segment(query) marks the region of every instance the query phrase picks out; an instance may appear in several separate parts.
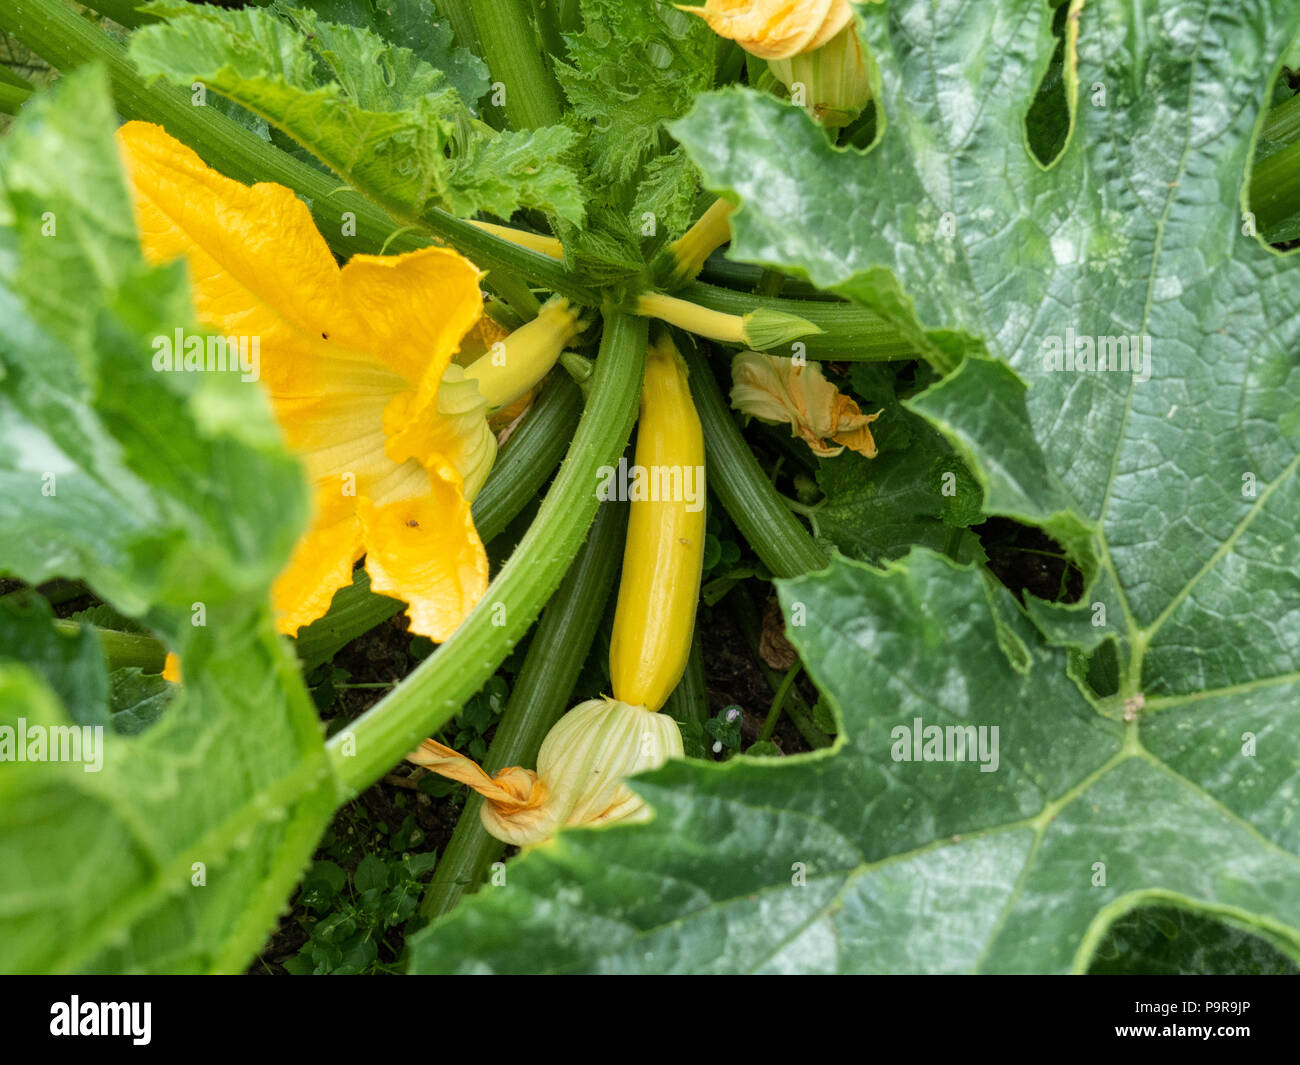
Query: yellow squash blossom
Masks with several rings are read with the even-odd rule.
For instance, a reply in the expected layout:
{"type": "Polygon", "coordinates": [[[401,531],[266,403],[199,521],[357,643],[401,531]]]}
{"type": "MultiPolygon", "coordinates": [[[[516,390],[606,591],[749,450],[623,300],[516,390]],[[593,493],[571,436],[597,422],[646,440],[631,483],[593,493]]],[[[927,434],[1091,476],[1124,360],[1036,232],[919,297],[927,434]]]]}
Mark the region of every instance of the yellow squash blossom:
{"type": "Polygon", "coordinates": [[[764,59],[784,59],[819,48],[847,26],[853,16],[849,0],[709,0],[703,8],[681,8],[701,16],[718,35],[734,40],[750,53],[764,59]]]}
{"type": "Polygon", "coordinates": [[[858,116],[871,98],[869,71],[864,53],[852,22],[853,15],[849,0],[709,0],[704,8],[682,8],[703,17],[718,35],[734,40],[751,55],[767,60],[772,74],[789,89],[792,101],[809,112],[819,122],[829,128],[845,126],[858,116]]]}
{"type": "Polygon", "coordinates": [[[731,403],[737,409],[770,424],[790,423],[793,434],[804,440],[815,454],[821,457],[835,457],[847,447],[869,458],[875,458],[877,449],[869,427],[883,412],[865,415],[853,399],[840,393],[824,376],[820,366],[815,363],[796,364],[793,359],[748,351],[737,355],[732,364],[733,384],[731,403]],[[827,444],[828,438],[840,446],[827,444]]]}
{"type": "Polygon", "coordinates": [[[487,404],[451,358],[481,314],[480,271],[455,251],[434,247],[395,257],[356,255],[340,270],[305,205],[289,189],[273,184],[245,186],[208,168],[196,154],[155,125],[131,121],[117,135],[133,188],[140,239],[151,261],[184,258],[188,261],[198,316],[204,324],[225,335],[258,342],[261,376],[289,446],[304,462],[313,491],[316,517],[272,589],[279,628],[289,635],[326,612],[336,591],[351,582],[354,564],[364,556],[373,589],[406,600],[412,631],[444,641],[487,589],[488,561],[470,515],[470,497],[492,461],[494,444],[483,417],[487,404]]]}

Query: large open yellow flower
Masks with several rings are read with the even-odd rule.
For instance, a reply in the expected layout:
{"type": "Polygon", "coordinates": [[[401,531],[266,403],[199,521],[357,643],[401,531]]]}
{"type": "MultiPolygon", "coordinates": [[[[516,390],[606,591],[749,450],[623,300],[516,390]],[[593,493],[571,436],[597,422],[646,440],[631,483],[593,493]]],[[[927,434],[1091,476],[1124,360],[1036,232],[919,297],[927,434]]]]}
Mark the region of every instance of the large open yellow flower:
{"type": "Polygon", "coordinates": [[[822,47],[846,26],[853,16],[849,0],[708,0],[704,8],[681,8],[703,17],[716,34],[736,41],[748,53],[764,59],[784,59],[822,47]]]}
{"type": "Polygon", "coordinates": [[[289,445],[303,460],[313,489],[316,516],[272,590],[280,631],[291,634],[326,612],[336,591],[351,582],[354,564],[364,555],[373,589],[406,600],[411,630],[444,641],[484,593],[489,576],[486,555],[471,518],[465,478],[481,482],[482,437],[439,408],[439,385],[461,341],[483,312],[478,269],[456,252],[436,247],[394,257],[356,255],[340,270],[305,205],[287,188],[273,184],[245,186],[208,168],[196,154],[155,125],[131,121],[118,134],[133,189],[140,239],[151,261],[188,260],[199,320],[229,337],[260,338],[260,372],[289,445]]]}

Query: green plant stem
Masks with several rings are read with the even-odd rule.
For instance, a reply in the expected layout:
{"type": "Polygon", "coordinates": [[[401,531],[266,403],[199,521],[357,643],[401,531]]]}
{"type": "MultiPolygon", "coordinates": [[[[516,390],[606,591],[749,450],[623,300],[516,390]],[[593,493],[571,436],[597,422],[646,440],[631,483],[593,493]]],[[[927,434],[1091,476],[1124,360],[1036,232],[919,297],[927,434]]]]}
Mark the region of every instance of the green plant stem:
{"type": "Polygon", "coordinates": [[[530,0],[532,16],[540,38],[544,58],[550,59],[552,63],[557,59],[563,59],[566,53],[566,47],[560,32],[556,0],[530,0]]]}
{"type": "Polygon", "coordinates": [[[948,530],[945,542],[944,552],[946,556],[955,562],[959,561],[960,546],[966,530],[960,527],[953,527],[948,530]]]}
{"type": "MultiPolygon", "coordinates": [[[[759,266],[738,262],[725,258],[722,252],[715,252],[705,262],[699,280],[714,285],[749,293],[753,292],[761,280],[763,269],[759,266]]],[[[796,278],[787,278],[782,291],[790,298],[828,302],[844,302],[841,297],[818,290],[811,282],[796,278]]]]}
{"type": "MultiPolygon", "coordinates": [[[[290,187],[309,201],[323,235],[338,254],[345,255],[378,249],[403,225],[373,201],[343,186],[333,177],[275,147],[212,108],[192,106],[188,94],[160,82],[148,86],[134,69],[122,46],[58,0],[8,0],[0,6],[0,28],[59,69],[70,69],[88,62],[101,62],[108,71],[117,108],[124,117],[160,123],[173,135],[196,150],[210,165],[232,178],[247,183],[270,181],[290,187]],[[355,235],[343,235],[344,215],[354,215],[355,235]]],[[[425,232],[401,232],[387,245],[390,252],[410,251],[429,244],[429,235],[455,247],[483,269],[518,274],[538,285],[592,307],[600,302],[598,292],[558,261],[501,239],[437,208],[410,222],[425,232]]]]}
{"type": "Polygon", "coordinates": [[[758,283],[755,287],[755,294],[764,299],[774,299],[779,298],[785,279],[784,275],[780,271],[770,268],[765,268],[762,272],[758,283]]]}
{"type": "Polygon", "coordinates": [[[1286,219],[1300,209],[1300,140],[1296,140],[1260,161],[1253,168],[1250,189],[1250,207],[1255,212],[1257,229],[1261,232],[1286,219]]]}
{"type": "Polygon", "coordinates": [[[759,736],[759,741],[766,741],[770,739],[779,720],[786,697],[802,669],[802,663],[796,661],[794,665],[786,672],[775,693],[767,716],[759,736]]]}
{"type": "Polygon", "coordinates": [[[0,64],[0,83],[24,88],[29,91],[34,91],[34,86],[30,81],[11,70],[2,64],[0,64]]]}
{"type": "Polygon", "coordinates": [[[490,69],[492,78],[505,85],[505,110],[512,127],[523,130],[558,124],[562,121],[562,109],[558,85],[545,63],[539,38],[530,18],[528,0],[469,0],[482,44],[482,54],[490,69]]]}
{"type": "MultiPolygon", "coordinates": [[[[578,421],[583,406],[580,390],[565,373],[552,373],[547,379],[541,394],[524,421],[503,447],[482,490],[473,503],[472,513],[481,541],[491,543],[537,494],[561,461],[578,421]]],[[[354,571],[353,583],[337,592],[327,614],[298,632],[296,649],[306,671],[315,668],[353,640],[404,609],[403,602],[371,592],[369,576],[363,568],[354,571]]]]}
{"type": "Polygon", "coordinates": [[[512,274],[499,270],[487,277],[487,284],[524,323],[536,317],[541,308],[541,302],[525,282],[512,274]]]}
{"type": "Polygon", "coordinates": [[[1260,132],[1264,141],[1282,145],[1279,149],[1257,161],[1252,170],[1248,205],[1256,216],[1257,229],[1262,232],[1269,229],[1300,211],[1300,96],[1293,96],[1271,109],[1260,132]]]}
{"type": "Polygon", "coordinates": [[[450,21],[456,43],[465,47],[478,55],[482,55],[482,46],[471,3],[467,0],[436,0],[435,8],[450,21]]]}
{"type": "Polygon", "coordinates": [[[702,726],[709,717],[708,696],[698,635],[692,641],[685,672],[662,710],[679,723],[695,723],[702,726]]]}
{"type": "Polygon", "coordinates": [[[563,34],[574,34],[580,32],[583,26],[580,0],[551,0],[555,8],[555,20],[559,31],[563,34]]]}
{"type": "Polygon", "coordinates": [[[709,484],[741,533],[768,569],[777,577],[793,577],[826,567],[830,556],[817,544],[787,506],[784,498],[775,490],[739,430],[713,376],[711,369],[690,336],[677,332],[676,338],[689,368],[691,389],[704,432],[709,484]]]}
{"type": "Polygon", "coordinates": [[[735,315],[744,315],[760,308],[800,317],[821,329],[821,333],[801,337],[807,356],[814,359],[844,361],[882,361],[914,357],[915,349],[891,324],[874,312],[857,304],[777,298],[740,292],[695,281],[674,294],[690,302],[714,311],[735,315]]]}
{"type": "MultiPolygon", "coordinates": [[[[541,617],[509,702],[482,765],[491,775],[510,765],[534,766],[543,739],[568,708],[570,695],[590,648],[618,572],[622,535],[626,522],[626,507],[608,503],[600,507],[585,545],[541,617]]],[[[489,868],[503,853],[505,845],[487,833],[480,819],[483,797],[471,792],[420,908],[426,921],[450,912],[465,894],[474,890],[484,881],[489,868]]]]}
{"type": "Polygon", "coordinates": [[[724,39],[719,39],[719,47],[722,53],[718,61],[715,84],[720,87],[732,84],[739,80],[745,68],[745,52],[737,43],[724,39]]]}
{"type": "MultiPolygon", "coordinates": [[[[150,636],[139,634],[122,632],[90,626],[97,632],[110,669],[129,668],[138,668],[147,673],[160,673],[165,666],[166,649],[162,643],[150,636]]],[[[86,627],[80,622],[73,620],[56,619],[53,623],[55,630],[65,635],[76,636],[86,627]]]]}
{"type": "Polygon", "coordinates": [[[1300,138],[1300,94],[1289,98],[1270,110],[1262,130],[1262,137],[1275,142],[1287,142],[1300,138]]]}
{"type": "Polygon", "coordinates": [[[530,528],[478,604],[447,642],[420,665],[395,691],[327,743],[327,752],[345,799],[368,786],[451,717],[488,678],[530,626],[559,583],[584,540],[598,506],[595,488],[601,466],[614,466],[627,443],[635,418],[647,344],[645,322],[609,308],[589,400],[566,458],[530,528]]]}

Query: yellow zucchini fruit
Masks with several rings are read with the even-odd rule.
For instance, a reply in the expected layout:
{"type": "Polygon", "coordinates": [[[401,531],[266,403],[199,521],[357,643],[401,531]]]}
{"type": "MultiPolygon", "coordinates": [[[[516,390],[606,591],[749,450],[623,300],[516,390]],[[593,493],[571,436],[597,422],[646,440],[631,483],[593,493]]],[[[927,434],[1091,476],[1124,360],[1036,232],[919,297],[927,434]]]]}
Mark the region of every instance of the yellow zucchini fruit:
{"type": "Polygon", "coordinates": [[[699,593],[706,529],[703,429],[690,395],[686,365],[666,332],[651,345],[646,363],[632,481],[630,516],[610,652],[610,670],[614,699],[652,711],[660,710],[683,675],[689,654],[699,593]]]}

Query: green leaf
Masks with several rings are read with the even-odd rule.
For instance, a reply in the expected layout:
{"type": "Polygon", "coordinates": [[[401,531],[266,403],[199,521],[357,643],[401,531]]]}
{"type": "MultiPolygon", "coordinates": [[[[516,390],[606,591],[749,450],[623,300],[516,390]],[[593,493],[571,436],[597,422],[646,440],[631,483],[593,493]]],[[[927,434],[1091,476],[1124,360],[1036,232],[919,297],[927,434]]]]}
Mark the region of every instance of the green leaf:
{"type": "MultiPolygon", "coordinates": [[[[331,813],[335,793],[316,718],[290,651],[273,630],[267,592],[306,518],[306,489],[297,465],[284,451],[263,396],[255,386],[206,374],[157,374],[151,367],[152,339],[180,328],[197,332],[182,270],[146,267],[131,229],[132,213],[113,138],[114,119],[103,71],[89,68],[68,75],[27,105],[0,145],[0,473],[0,568],[34,585],[54,575],[80,580],[116,610],[158,634],[182,659],[185,681],[160,717],[143,730],[80,730],[83,746],[62,748],[63,760],[20,761],[0,771],[0,969],[7,971],[240,971],[265,938],[331,813]]],[[[144,678],[107,677],[98,640],[88,628],[71,641],[56,633],[47,612],[37,608],[18,620],[7,609],[0,625],[0,749],[21,730],[73,740],[66,726],[140,712],[144,678]]]]}
{"type": "Polygon", "coordinates": [[[110,688],[108,702],[113,730],[122,735],[134,735],[142,732],[160,718],[171,701],[174,691],[173,684],[157,674],[146,674],[136,667],[113,670],[109,677],[110,688]]]}
{"type": "MultiPolygon", "coordinates": [[[[422,61],[441,71],[466,105],[473,111],[481,98],[488,91],[490,80],[487,65],[467,48],[454,45],[451,21],[440,19],[431,0],[314,0],[310,8],[319,19],[370,30],[394,45],[411,51],[422,61]]],[[[273,8],[280,11],[299,11],[302,7],[291,0],[276,0],[273,8]]]]}
{"type": "Polygon", "coordinates": [[[580,0],[584,32],[567,36],[570,62],[556,61],[556,75],[568,97],[578,126],[588,129],[588,157],[595,177],[601,185],[629,182],[649,159],[663,151],[663,122],[686,113],[697,93],[711,85],[718,40],[701,20],[659,0],[639,4],[613,0],[580,0]]]}
{"type": "Polygon", "coordinates": [[[589,214],[585,226],[561,227],[567,257],[592,280],[614,286],[639,274],[656,251],[689,225],[698,187],[698,173],[686,154],[675,149],[664,123],[687,113],[696,94],[712,85],[718,40],[700,19],[679,11],[663,0],[629,4],[618,0],[580,0],[584,32],[566,36],[570,61],[555,61],[556,75],[570,100],[570,123],[584,134],[582,152],[592,179],[589,186],[589,214]]]}
{"type": "Polygon", "coordinates": [[[388,886],[389,876],[387,867],[382,859],[373,854],[368,854],[363,857],[354,874],[354,883],[357,891],[361,893],[374,890],[381,890],[388,886]]]}
{"type": "Polygon", "coordinates": [[[676,238],[688,229],[693,220],[698,186],[698,172],[685,151],[680,146],[669,153],[652,159],[645,168],[645,175],[638,186],[628,221],[634,229],[641,230],[645,225],[648,216],[652,216],[657,236],[664,242],[676,238]]]}
{"type": "Polygon", "coordinates": [[[1232,19],[1150,1],[1090,0],[1078,21],[1077,72],[1066,47],[1065,86],[1105,84],[1106,107],[1082,100],[1058,160],[1044,170],[1026,146],[1025,111],[1054,51],[1050,6],[1038,0],[900,0],[857,8],[876,68],[881,137],[871,151],[837,150],[800,110],[748,90],[711,94],[671,128],[702,169],[706,185],[734,200],[732,257],[788,270],[883,313],[948,377],[908,403],[952,442],[980,481],[986,511],[1043,526],[1071,553],[1089,583],[1077,607],[1022,606],[990,577],[919,549],[884,571],[839,559],[823,574],[780,583],[792,641],[843,725],[834,751],[769,764],[671,765],[634,783],[657,811],[651,824],[565,834],[510,866],[509,886],[475,897],[411,943],[417,971],[1086,972],[1115,921],[1143,907],[1173,908],[1249,933],[1292,960],[1300,958],[1300,823],[1293,814],[1300,775],[1291,738],[1299,722],[1300,526],[1300,289],[1293,264],[1242,233],[1242,181],[1272,74],[1300,25],[1300,11],[1284,0],[1263,0],[1232,19]],[[1150,336],[1152,374],[1049,369],[1047,338],[1150,336]],[[998,760],[902,760],[916,726],[997,732],[998,760]],[[1118,661],[1117,692],[1101,696],[1086,681],[1100,645],[1118,661]]]}
{"type": "Polygon", "coordinates": [[[74,635],[57,634],[54,630],[52,613],[45,601],[33,594],[26,601],[0,600],[0,633],[5,657],[24,664],[44,681],[67,709],[71,720],[79,725],[104,726],[109,722],[107,704],[109,687],[99,639],[94,629],[84,626],[74,635]]]}
{"type": "MultiPolygon", "coordinates": [[[[878,447],[877,457],[869,460],[846,449],[839,457],[818,461],[817,482],[826,498],[817,506],[813,518],[815,532],[850,557],[878,564],[901,557],[915,544],[943,551],[950,536],[950,525],[969,525],[979,520],[982,493],[944,438],[896,399],[896,365],[864,363],[853,366],[850,376],[864,412],[883,412],[871,428],[878,447]]],[[[960,562],[983,558],[977,538],[965,535],[959,543],[960,562]]]]}
{"type": "Polygon", "coordinates": [[[228,10],[158,1],[148,8],[168,21],[140,28],[131,38],[130,53],[142,73],[186,86],[198,81],[262,117],[318,157],[352,185],[401,217],[414,217],[435,206],[463,216],[485,211],[506,218],[522,207],[549,211],[576,223],[583,219],[583,206],[575,174],[559,161],[576,137],[562,127],[498,134],[472,118],[451,79],[408,48],[392,45],[368,29],[322,21],[311,11],[295,10],[282,19],[258,9],[228,10]]]}

